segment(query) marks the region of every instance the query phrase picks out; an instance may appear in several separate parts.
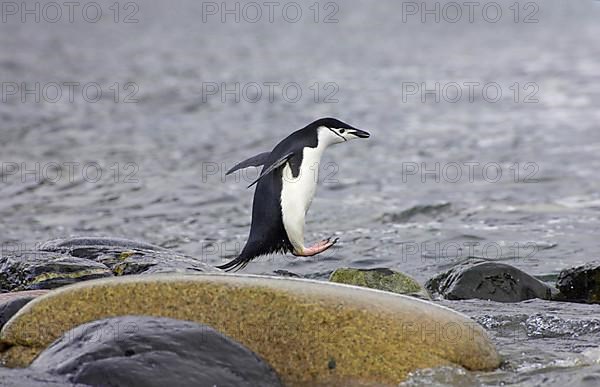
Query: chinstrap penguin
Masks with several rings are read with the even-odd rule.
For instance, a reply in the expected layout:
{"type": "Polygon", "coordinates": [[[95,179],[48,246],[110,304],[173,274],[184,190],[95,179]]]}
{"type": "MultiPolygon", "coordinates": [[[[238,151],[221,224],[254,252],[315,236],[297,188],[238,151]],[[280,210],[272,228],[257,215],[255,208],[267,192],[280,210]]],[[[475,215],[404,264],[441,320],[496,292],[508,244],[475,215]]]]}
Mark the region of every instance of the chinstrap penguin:
{"type": "Polygon", "coordinates": [[[283,253],[290,252],[296,256],[311,256],[321,253],[335,244],[337,240],[326,239],[310,247],[304,247],[304,231],[305,217],[314,196],[318,178],[319,164],[324,151],[329,146],[357,138],[368,138],[370,134],[333,118],[322,118],[293,133],[276,145],[272,151],[259,154],[237,164],[226,173],[226,176],[238,170],[252,166],[257,167],[264,166],[258,178],[250,184],[248,188],[256,184],[253,205],[251,227],[248,240],[240,255],[228,263],[217,267],[228,271],[242,269],[252,260],[259,256],[279,252],[283,253]]]}

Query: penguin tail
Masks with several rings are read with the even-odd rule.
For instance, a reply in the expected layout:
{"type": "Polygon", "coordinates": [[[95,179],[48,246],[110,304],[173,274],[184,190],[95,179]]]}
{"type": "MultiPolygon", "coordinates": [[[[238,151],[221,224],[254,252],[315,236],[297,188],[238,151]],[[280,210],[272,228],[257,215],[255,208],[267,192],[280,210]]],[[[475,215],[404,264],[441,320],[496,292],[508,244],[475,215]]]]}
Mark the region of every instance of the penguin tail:
{"type": "Polygon", "coordinates": [[[228,272],[232,272],[230,271],[236,272],[246,267],[249,262],[250,262],[251,258],[248,258],[242,254],[236,258],[225,264],[216,266],[218,268],[224,270],[228,272]]]}
{"type": "Polygon", "coordinates": [[[246,243],[246,244],[242,251],[238,257],[225,264],[217,266],[216,267],[220,269],[224,270],[228,272],[232,271],[236,272],[240,270],[245,268],[249,263],[257,257],[267,254],[275,252],[279,250],[283,250],[283,248],[276,247],[269,249],[264,247],[264,244],[251,240],[246,243]]]}

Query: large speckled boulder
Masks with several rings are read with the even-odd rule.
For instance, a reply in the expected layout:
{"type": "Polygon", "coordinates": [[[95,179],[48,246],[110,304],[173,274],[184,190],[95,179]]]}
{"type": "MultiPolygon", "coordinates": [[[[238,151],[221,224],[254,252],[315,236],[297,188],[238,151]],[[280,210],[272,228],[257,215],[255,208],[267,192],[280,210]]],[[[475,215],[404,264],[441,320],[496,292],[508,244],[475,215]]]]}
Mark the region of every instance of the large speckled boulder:
{"type": "Polygon", "coordinates": [[[482,299],[503,302],[517,302],[533,298],[550,299],[556,290],[530,275],[512,266],[503,263],[478,260],[471,260],[458,265],[426,282],[425,287],[432,293],[451,300],[472,299],[482,299]]]}
{"type": "Polygon", "coordinates": [[[459,365],[471,370],[492,370],[500,364],[500,357],[481,326],[460,313],[416,298],[358,287],[300,279],[223,274],[199,274],[195,275],[165,275],[131,276],[90,281],[58,289],[27,304],[3,328],[0,339],[5,344],[1,357],[8,366],[26,366],[52,342],[74,327],[94,320],[123,315],[147,315],[194,321],[208,325],[237,341],[263,358],[275,369],[285,385],[344,385],[350,383],[369,383],[396,384],[416,369],[448,365],[459,365]]]}
{"type": "Polygon", "coordinates": [[[339,268],[332,273],[329,280],[333,282],[366,287],[381,290],[402,294],[410,295],[426,299],[430,299],[427,291],[415,280],[406,274],[385,268],[367,269],[343,268],[339,268]]]}
{"type": "Polygon", "coordinates": [[[90,260],[71,256],[57,252],[33,251],[22,251],[22,252],[7,254],[0,257],[0,292],[5,292],[19,290],[51,289],[81,281],[98,278],[112,276],[112,271],[104,264],[90,260]]]}
{"type": "Polygon", "coordinates": [[[560,272],[556,285],[560,293],[555,297],[560,300],[575,302],[600,303],[600,262],[592,262],[573,268],[566,269],[560,272]]]}
{"type": "Polygon", "coordinates": [[[163,387],[169,385],[180,386],[281,386],[281,382],[273,369],[254,353],[208,326],[192,322],[166,318],[139,316],[122,316],[91,322],[77,327],[65,334],[37,357],[29,368],[35,371],[67,376],[70,382],[91,385],[163,387]]]}

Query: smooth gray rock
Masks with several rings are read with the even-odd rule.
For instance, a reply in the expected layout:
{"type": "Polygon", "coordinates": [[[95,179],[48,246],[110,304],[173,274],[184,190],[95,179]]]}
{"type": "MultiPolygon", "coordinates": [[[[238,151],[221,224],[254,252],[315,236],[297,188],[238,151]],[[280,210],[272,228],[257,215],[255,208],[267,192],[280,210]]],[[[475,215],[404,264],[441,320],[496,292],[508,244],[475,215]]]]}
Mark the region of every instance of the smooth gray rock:
{"type": "Polygon", "coordinates": [[[32,370],[28,368],[22,369],[12,369],[0,367],[0,387],[62,387],[69,386],[78,387],[84,385],[74,384],[69,382],[66,377],[62,376],[51,375],[47,373],[32,370]]]}
{"type": "Polygon", "coordinates": [[[454,300],[467,299],[482,299],[503,302],[517,302],[533,298],[550,299],[556,290],[530,275],[512,266],[503,263],[477,260],[471,260],[454,267],[447,271],[428,280],[425,285],[432,295],[438,295],[446,299],[454,300]]]}
{"type": "Polygon", "coordinates": [[[238,343],[207,326],[192,322],[156,317],[134,316],[122,316],[84,324],[68,332],[39,355],[30,366],[32,370],[67,376],[71,382],[107,386],[249,386],[282,386],[279,378],[271,367],[255,354],[238,343]]]}

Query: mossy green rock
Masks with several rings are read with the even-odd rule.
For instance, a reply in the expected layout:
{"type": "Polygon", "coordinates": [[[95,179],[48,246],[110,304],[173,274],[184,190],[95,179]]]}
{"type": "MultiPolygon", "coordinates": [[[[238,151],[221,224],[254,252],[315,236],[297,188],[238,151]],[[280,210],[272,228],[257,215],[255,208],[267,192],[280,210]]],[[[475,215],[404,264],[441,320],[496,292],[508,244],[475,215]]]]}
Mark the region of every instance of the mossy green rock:
{"type": "Polygon", "coordinates": [[[351,385],[394,385],[404,380],[412,370],[447,365],[459,365],[471,370],[492,370],[499,366],[500,357],[482,327],[462,314],[426,301],[401,295],[358,287],[309,280],[245,275],[217,274],[182,275],[164,274],[114,278],[89,281],[57,289],[29,303],[6,324],[0,335],[4,350],[1,356],[6,365],[12,367],[26,366],[46,347],[69,330],[84,323],[110,317],[128,315],[145,315],[193,321],[209,325],[255,352],[269,363],[287,386],[351,385]]]}
{"type": "Polygon", "coordinates": [[[429,299],[427,291],[415,280],[411,277],[403,273],[384,268],[368,269],[344,268],[338,268],[330,276],[329,281],[334,282],[365,287],[392,292],[394,293],[403,294],[429,299]]]}

